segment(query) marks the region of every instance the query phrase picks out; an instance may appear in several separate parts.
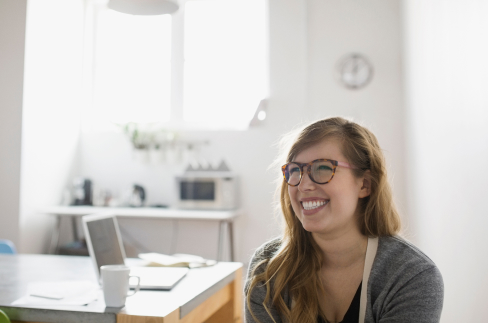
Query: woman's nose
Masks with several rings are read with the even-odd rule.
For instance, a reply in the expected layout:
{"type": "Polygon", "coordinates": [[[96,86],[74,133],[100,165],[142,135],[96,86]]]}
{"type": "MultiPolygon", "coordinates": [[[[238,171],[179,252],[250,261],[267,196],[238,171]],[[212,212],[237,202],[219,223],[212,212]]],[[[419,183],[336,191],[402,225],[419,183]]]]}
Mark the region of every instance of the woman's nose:
{"type": "Polygon", "coordinates": [[[307,172],[304,172],[302,176],[301,180],[298,186],[298,189],[303,192],[305,191],[312,190],[315,188],[315,184],[310,178],[307,172]]]}

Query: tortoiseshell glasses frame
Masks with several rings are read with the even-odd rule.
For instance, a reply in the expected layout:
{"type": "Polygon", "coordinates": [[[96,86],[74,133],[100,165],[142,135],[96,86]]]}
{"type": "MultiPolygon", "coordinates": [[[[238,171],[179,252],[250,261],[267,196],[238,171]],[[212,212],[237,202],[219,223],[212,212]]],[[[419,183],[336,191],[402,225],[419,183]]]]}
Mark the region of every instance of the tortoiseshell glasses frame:
{"type": "Polygon", "coordinates": [[[309,177],[314,183],[319,184],[326,184],[330,182],[334,176],[337,168],[339,166],[352,169],[356,169],[358,168],[346,162],[342,162],[334,160],[328,159],[318,159],[308,163],[289,162],[281,167],[284,179],[287,184],[291,186],[298,186],[301,182],[304,172],[304,167],[307,166],[307,173],[309,177]],[[329,162],[332,166],[330,177],[330,179],[328,173],[327,175],[328,181],[318,181],[313,177],[312,170],[312,166],[321,162],[329,162]],[[289,180],[290,174],[289,166],[293,166],[294,165],[298,166],[300,170],[300,177],[297,184],[290,184],[289,180]]]}

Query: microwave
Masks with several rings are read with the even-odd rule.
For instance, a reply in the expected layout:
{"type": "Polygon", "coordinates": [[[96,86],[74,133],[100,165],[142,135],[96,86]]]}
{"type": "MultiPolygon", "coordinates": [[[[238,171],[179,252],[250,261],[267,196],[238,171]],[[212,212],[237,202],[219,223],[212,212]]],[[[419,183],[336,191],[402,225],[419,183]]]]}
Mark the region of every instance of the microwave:
{"type": "Polygon", "coordinates": [[[221,210],[233,209],[237,208],[236,193],[236,176],[230,172],[198,172],[192,171],[176,178],[177,192],[177,207],[184,209],[221,210]]]}

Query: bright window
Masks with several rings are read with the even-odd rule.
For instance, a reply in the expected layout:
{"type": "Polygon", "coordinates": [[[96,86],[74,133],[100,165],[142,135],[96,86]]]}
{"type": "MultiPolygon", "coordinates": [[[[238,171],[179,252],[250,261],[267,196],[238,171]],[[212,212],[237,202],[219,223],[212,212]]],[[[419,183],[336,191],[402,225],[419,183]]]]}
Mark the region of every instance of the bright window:
{"type": "Polygon", "coordinates": [[[267,79],[265,56],[265,19],[264,2],[260,0],[208,0],[204,1],[188,1],[185,8],[184,43],[185,64],[184,69],[184,98],[183,113],[185,123],[194,126],[198,124],[210,124],[217,128],[235,127],[240,128],[246,128],[254,114],[260,101],[266,97],[267,79]]]}
{"type": "Polygon", "coordinates": [[[175,15],[137,16],[120,13],[104,8],[97,8],[94,22],[96,39],[93,64],[93,112],[90,117],[99,121],[122,123],[130,122],[157,123],[179,128],[192,129],[246,129],[260,101],[267,97],[267,85],[265,0],[180,0],[180,10],[175,15]]]}
{"type": "Polygon", "coordinates": [[[138,16],[125,14],[107,9],[99,11],[96,28],[96,35],[93,103],[95,114],[100,119],[118,123],[135,122],[166,122],[170,121],[171,69],[171,15],[151,16],[138,16]]]}

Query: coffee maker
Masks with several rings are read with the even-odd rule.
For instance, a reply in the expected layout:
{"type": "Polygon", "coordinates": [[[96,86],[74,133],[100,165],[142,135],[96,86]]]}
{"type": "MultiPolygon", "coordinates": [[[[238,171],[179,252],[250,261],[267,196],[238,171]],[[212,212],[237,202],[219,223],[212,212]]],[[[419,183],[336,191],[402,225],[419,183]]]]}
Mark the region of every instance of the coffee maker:
{"type": "Polygon", "coordinates": [[[72,205],[93,205],[92,181],[89,179],[81,177],[73,179],[73,198],[72,205]]]}

